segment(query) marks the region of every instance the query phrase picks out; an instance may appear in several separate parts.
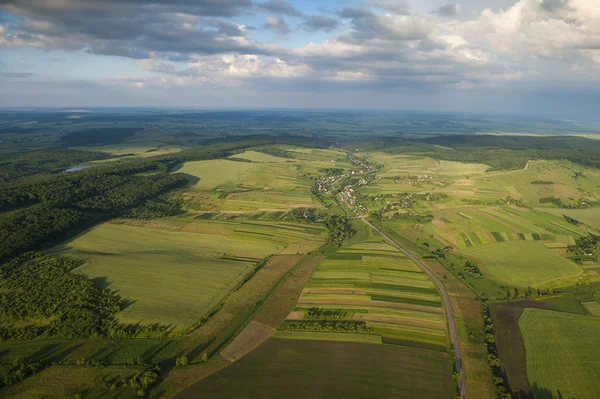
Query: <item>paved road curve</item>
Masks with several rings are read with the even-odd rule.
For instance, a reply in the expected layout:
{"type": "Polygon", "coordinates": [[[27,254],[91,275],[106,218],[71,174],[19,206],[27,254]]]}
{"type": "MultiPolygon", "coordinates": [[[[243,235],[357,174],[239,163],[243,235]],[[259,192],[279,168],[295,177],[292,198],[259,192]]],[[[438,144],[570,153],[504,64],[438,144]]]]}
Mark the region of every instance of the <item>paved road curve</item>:
{"type": "Polygon", "coordinates": [[[418,259],[404,248],[363,217],[360,217],[363,221],[382,236],[390,243],[397,248],[423,269],[436,284],[441,292],[445,302],[445,306],[447,313],[453,348],[454,349],[456,370],[460,374],[460,378],[458,382],[461,398],[466,399],[466,393],[461,359],[459,349],[458,335],[456,330],[456,326],[449,297],[442,283],[433,272],[418,259]]]}

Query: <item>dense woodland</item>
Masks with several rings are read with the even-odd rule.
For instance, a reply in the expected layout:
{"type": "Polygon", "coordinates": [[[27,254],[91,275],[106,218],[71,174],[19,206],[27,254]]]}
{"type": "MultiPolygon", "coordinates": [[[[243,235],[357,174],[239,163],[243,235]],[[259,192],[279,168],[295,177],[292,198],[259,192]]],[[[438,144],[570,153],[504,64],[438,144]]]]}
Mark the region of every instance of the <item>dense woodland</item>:
{"type": "Polygon", "coordinates": [[[45,173],[59,173],[72,166],[96,160],[109,158],[108,154],[90,151],[83,151],[64,149],[54,149],[52,150],[28,152],[20,155],[4,156],[0,162],[0,181],[5,182],[31,175],[45,173]]]}
{"type": "Polygon", "coordinates": [[[80,265],[80,262],[68,259],[44,256],[39,253],[30,253],[21,256],[5,264],[0,267],[0,339],[4,341],[13,338],[28,339],[43,335],[48,336],[58,335],[68,337],[94,337],[105,336],[116,331],[118,326],[114,315],[123,308],[124,303],[117,295],[107,290],[99,288],[93,281],[71,271],[80,265]]]}

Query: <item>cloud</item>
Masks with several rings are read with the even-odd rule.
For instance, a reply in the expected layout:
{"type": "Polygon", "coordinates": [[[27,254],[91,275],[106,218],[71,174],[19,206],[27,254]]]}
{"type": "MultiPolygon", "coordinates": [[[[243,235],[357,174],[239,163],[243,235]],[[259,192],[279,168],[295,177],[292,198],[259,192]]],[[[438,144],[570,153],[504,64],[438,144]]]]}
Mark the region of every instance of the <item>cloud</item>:
{"type": "Polygon", "coordinates": [[[315,15],[307,18],[301,25],[305,29],[312,32],[317,31],[331,32],[335,29],[340,25],[340,21],[334,18],[322,15],[315,15]]]}
{"type": "Polygon", "coordinates": [[[541,8],[549,12],[553,12],[557,10],[566,8],[568,5],[568,0],[541,0],[540,5],[541,8]]]}
{"type": "Polygon", "coordinates": [[[410,6],[406,2],[397,0],[367,0],[366,5],[373,7],[379,8],[398,15],[410,15],[410,6]]]}
{"type": "Polygon", "coordinates": [[[146,58],[155,53],[171,54],[175,57],[191,53],[208,54],[230,52],[262,54],[269,51],[264,46],[248,38],[245,27],[230,18],[248,12],[252,7],[250,0],[177,0],[166,2],[154,0],[71,0],[25,1],[5,0],[0,5],[0,9],[21,17],[23,22],[13,28],[13,32],[0,31],[0,45],[7,46],[27,45],[43,48],[60,48],[70,50],[82,50],[93,54],[113,55],[135,58],[146,58]]]}
{"type": "Polygon", "coordinates": [[[403,1],[367,0],[362,7],[341,7],[335,10],[324,10],[321,15],[307,15],[289,2],[275,0],[252,3],[248,0],[176,0],[172,1],[144,0],[0,0],[0,9],[12,14],[11,23],[0,24],[0,47],[27,46],[46,49],[58,49],[131,58],[143,70],[139,76],[120,77],[109,83],[121,89],[170,90],[198,87],[257,88],[261,91],[298,90],[317,93],[350,90],[434,92],[513,87],[520,89],[525,85],[570,85],[585,81],[597,82],[600,78],[600,8],[590,0],[519,0],[506,9],[486,9],[470,19],[464,12],[457,21],[458,5],[450,4],[425,14],[417,14],[403,1]],[[293,36],[294,46],[285,45],[293,31],[292,27],[320,34],[293,36]],[[271,43],[260,42],[261,28],[277,32],[271,43]],[[247,27],[266,14],[264,25],[257,28],[247,27]]]}
{"type": "Polygon", "coordinates": [[[434,23],[426,18],[417,16],[397,15],[379,15],[368,9],[364,8],[343,8],[339,14],[343,19],[348,19],[352,30],[348,36],[349,40],[354,40],[358,41],[371,39],[390,40],[418,40],[427,37],[434,27],[434,23]]]}
{"type": "Polygon", "coordinates": [[[595,2],[584,0],[561,1],[557,0],[521,0],[509,9],[496,12],[489,9],[483,11],[477,20],[467,22],[456,29],[471,42],[485,45],[495,52],[504,55],[511,56],[515,61],[531,63],[560,61],[566,63],[578,63],[584,59],[595,62],[594,56],[600,49],[600,9],[595,2]]]}
{"type": "Polygon", "coordinates": [[[264,25],[266,29],[271,29],[279,35],[285,35],[291,32],[291,29],[287,22],[281,17],[268,17],[265,21],[265,25],[264,25]]]}
{"type": "Polygon", "coordinates": [[[285,1],[281,0],[271,0],[264,3],[258,3],[257,6],[266,10],[274,14],[279,14],[286,15],[292,17],[297,17],[304,18],[306,15],[291,4],[285,1]]]}
{"type": "Polygon", "coordinates": [[[453,17],[457,15],[460,9],[460,5],[456,4],[449,4],[441,7],[433,11],[432,14],[435,14],[442,17],[453,17]]]}

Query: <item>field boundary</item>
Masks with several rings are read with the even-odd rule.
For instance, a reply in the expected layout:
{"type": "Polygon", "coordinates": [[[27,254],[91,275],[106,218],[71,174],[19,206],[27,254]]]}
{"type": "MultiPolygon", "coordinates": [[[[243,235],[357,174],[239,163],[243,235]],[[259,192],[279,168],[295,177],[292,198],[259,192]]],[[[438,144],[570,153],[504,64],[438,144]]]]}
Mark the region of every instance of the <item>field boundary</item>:
{"type": "Polygon", "coordinates": [[[235,362],[258,347],[268,339],[275,333],[276,329],[256,321],[252,320],[240,334],[224,349],[220,352],[220,356],[231,363],[235,362]]]}

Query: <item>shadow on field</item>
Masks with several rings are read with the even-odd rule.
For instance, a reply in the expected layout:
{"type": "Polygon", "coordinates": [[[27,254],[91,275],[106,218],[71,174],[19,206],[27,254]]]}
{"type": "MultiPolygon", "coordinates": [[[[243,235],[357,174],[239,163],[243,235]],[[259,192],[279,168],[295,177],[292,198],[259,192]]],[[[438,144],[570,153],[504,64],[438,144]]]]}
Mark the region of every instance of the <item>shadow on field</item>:
{"type": "Polygon", "coordinates": [[[141,357],[144,361],[148,363],[152,362],[157,355],[170,345],[174,343],[174,341],[168,340],[170,341],[163,342],[156,345],[150,348],[144,352],[141,356],[141,357]]]}
{"type": "Polygon", "coordinates": [[[208,341],[199,345],[188,353],[187,356],[190,362],[192,362],[210,347],[216,339],[216,337],[213,337],[208,341]]]}
{"type": "Polygon", "coordinates": [[[200,178],[187,173],[176,173],[180,176],[183,177],[187,180],[190,185],[196,185],[200,180],[200,178]]]}
{"type": "Polygon", "coordinates": [[[563,395],[561,394],[560,390],[557,391],[557,395],[555,397],[553,394],[549,389],[542,387],[540,387],[537,383],[533,382],[532,389],[530,394],[536,399],[563,399],[563,395]]]}
{"type": "Polygon", "coordinates": [[[50,363],[57,362],[64,360],[67,356],[76,350],[84,344],[82,343],[74,345],[65,348],[65,346],[60,344],[51,344],[44,347],[39,350],[30,356],[30,359],[34,361],[38,361],[46,363],[50,363]]]}
{"type": "MultiPolygon", "coordinates": [[[[184,353],[179,351],[177,354],[170,358],[161,361],[161,371],[157,380],[154,386],[160,386],[167,377],[171,371],[172,371],[176,364],[177,358],[181,357],[184,353]]],[[[160,390],[149,397],[152,399],[159,399],[163,398],[167,391],[164,388],[160,388],[160,390]]]]}
{"type": "Polygon", "coordinates": [[[138,301],[127,298],[124,298],[123,300],[122,298],[123,304],[123,306],[121,310],[122,311],[128,308],[133,305],[138,301]]]}
{"type": "Polygon", "coordinates": [[[102,289],[107,289],[111,284],[111,282],[109,281],[107,276],[103,276],[101,277],[96,277],[91,279],[92,282],[98,287],[102,289]]]}
{"type": "Polygon", "coordinates": [[[0,353],[0,359],[2,359],[10,353],[11,353],[11,350],[5,349],[7,350],[1,350],[0,353]]]}

